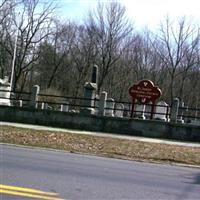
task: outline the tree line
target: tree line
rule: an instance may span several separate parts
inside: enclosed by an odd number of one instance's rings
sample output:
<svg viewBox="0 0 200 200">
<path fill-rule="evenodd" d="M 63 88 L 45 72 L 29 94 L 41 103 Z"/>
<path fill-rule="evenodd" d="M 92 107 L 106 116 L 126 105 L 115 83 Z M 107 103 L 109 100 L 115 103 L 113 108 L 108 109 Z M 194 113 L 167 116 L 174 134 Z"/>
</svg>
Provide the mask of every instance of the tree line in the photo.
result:
<svg viewBox="0 0 200 200">
<path fill-rule="evenodd" d="M 14 53 L 16 51 L 13 85 L 13 90 L 24 91 L 29 90 L 34 83 L 40 85 L 42 91 L 57 94 L 77 97 L 83 95 L 84 82 L 90 81 L 92 68 L 95 64 L 99 67 L 98 88 L 97 94 L 104 90 L 108 92 L 109 96 L 119 101 L 130 100 L 128 93 L 128 88 L 134 83 L 143 79 L 148 79 L 152 81 L 161 88 L 163 94 L 161 98 L 170 104 L 173 98 L 177 97 L 187 105 L 194 107 L 200 107 L 200 25 L 196 24 L 192 25 L 187 18 L 183 17 L 175 22 L 167 16 L 161 23 L 159 29 L 154 32 L 145 27 L 142 31 L 137 31 L 134 26 L 127 17 L 125 8 L 120 3 L 114 2 L 107 4 L 103 4 L 99 3 L 96 9 L 89 12 L 85 18 L 82 24 L 68 20 L 59 20 L 56 16 L 57 7 L 52 3 L 48 3 L 41 0 L 1 0 L 0 7 L 0 78 L 6 76 L 10 76 Z"/>
</svg>

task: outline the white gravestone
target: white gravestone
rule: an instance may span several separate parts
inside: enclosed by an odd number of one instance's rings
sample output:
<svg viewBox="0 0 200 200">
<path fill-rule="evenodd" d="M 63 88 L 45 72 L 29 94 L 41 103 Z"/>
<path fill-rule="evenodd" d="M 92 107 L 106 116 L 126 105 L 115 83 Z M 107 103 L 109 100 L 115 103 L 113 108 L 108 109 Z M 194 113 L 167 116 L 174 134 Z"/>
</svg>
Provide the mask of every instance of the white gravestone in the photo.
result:
<svg viewBox="0 0 200 200">
<path fill-rule="evenodd" d="M 143 119 L 145 119 L 145 115 L 144 114 L 146 106 L 142 104 L 143 105 L 135 105 L 135 108 L 134 113 L 136 117 Z"/>
<path fill-rule="evenodd" d="M 65 105 L 61 105 L 60 110 L 63 112 L 68 112 L 69 110 L 69 105 L 67 104 L 63 104 Z"/>
<path fill-rule="evenodd" d="M 124 105 L 120 103 L 118 104 L 116 104 L 115 118 L 116 117 L 123 117 L 124 109 Z"/>
<path fill-rule="evenodd" d="M 105 112 L 107 97 L 107 92 L 103 91 L 104 92 L 101 92 L 100 98 L 98 104 L 98 115 L 102 116 L 106 116 L 105 115 L 106 110 Z"/>
<path fill-rule="evenodd" d="M 114 117 L 114 108 L 115 104 L 114 99 L 110 98 L 108 98 L 106 102 L 106 104 L 105 115 L 108 116 Z"/>
<path fill-rule="evenodd" d="M 23 106 L 23 101 L 22 100 L 18 100 L 18 106 L 21 107 Z"/>
<path fill-rule="evenodd" d="M 131 113 L 131 104 L 129 105 L 125 104 L 124 107 L 124 111 L 123 116 L 126 117 L 130 117 Z"/>
<path fill-rule="evenodd" d="M 145 105 L 145 117 L 146 119 L 150 119 L 151 115 L 152 107 L 152 103 L 151 102 Z"/>
<path fill-rule="evenodd" d="M 47 109 L 48 109 L 48 103 L 42 102 L 41 104 L 41 108 L 42 110 Z"/>
<path fill-rule="evenodd" d="M 94 103 L 95 109 L 95 113 L 93 114 L 98 115 L 99 113 L 99 101 L 100 99 L 98 95 L 96 95 L 96 98 L 94 99 L 96 99 Z"/>
<path fill-rule="evenodd" d="M 162 101 L 161 101 L 157 103 L 156 106 L 154 117 L 156 119 L 162 120 L 164 121 L 168 121 L 168 117 L 166 117 L 168 110 L 169 106 L 166 102 Z"/>
</svg>

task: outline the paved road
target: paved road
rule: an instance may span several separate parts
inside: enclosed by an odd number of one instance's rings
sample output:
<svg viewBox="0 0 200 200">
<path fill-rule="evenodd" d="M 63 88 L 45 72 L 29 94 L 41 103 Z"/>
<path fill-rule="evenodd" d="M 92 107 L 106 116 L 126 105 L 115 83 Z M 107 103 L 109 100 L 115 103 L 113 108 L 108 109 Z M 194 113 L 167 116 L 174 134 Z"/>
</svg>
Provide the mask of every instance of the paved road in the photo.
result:
<svg viewBox="0 0 200 200">
<path fill-rule="evenodd" d="M 185 200 L 200 199 L 200 169 L 166 165 L 127 161 L 121 160 L 95 157 L 95 156 L 80 155 L 57 151 L 50 151 L 38 149 L 33 149 L 4 145 L 0 145 L 1 155 L 0 165 L 1 187 L 4 187 L 1 194 L 2 199 L 27 199 L 34 199 L 17 195 L 11 195 L 7 193 L 16 191 L 20 193 L 38 196 L 38 199 L 59 200 L 57 199 L 78 200 L 104 200 L 118 199 L 116 200 L 129 199 L 149 199 Z M 51 195 L 55 195 L 53 198 Z"/>
</svg>

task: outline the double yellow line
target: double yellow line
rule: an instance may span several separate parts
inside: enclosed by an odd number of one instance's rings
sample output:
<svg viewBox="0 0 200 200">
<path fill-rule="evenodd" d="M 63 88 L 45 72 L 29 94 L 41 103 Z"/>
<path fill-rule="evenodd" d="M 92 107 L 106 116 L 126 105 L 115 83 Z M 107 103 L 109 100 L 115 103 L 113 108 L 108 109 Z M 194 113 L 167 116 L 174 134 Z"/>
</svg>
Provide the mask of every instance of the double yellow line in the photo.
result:
<svg viewBox="0 0 200 200">
<path fill-rule="evenodd" d="M 21 196 L 25 197 L 41 199 L 46 200 L 63 200 L 65 199 L 58 198 L 58 194 L 56 193 L 48 192 L 40 190 L 38 190 L 30 188 L 19 187 L 8 185 L 6 185 L 0 184 L 0 194 L 5 194 L 17 196 Z"/>
</svg>

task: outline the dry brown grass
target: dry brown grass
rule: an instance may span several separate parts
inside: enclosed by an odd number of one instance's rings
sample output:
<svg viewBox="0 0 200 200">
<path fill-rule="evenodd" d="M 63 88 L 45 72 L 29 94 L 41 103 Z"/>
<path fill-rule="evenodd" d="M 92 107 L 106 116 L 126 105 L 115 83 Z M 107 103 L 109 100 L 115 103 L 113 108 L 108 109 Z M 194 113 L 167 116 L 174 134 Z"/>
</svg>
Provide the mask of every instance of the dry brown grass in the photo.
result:
<svg viewBox="0 0 200 200">
<path fill-rule="evenodd" d="M 5 126 L 0 126 L 0 143 L 9 143 L 30 146 L 50 148 L 69 151 L 69 152 L 82 153 L 92 154 L 94 155 L 111 157 L 124 159 L 145 161 L 164 162 L 172 163 L 173 162 L 187 164 L 196 165 L 200 166 L 200 148 L 194 147 L 188 147 L 172 145 L 152 143 L 123 139 L 112 138 L 78 134 L 66 133 L 61 132 L 43 131 Z"/>
</svg>

